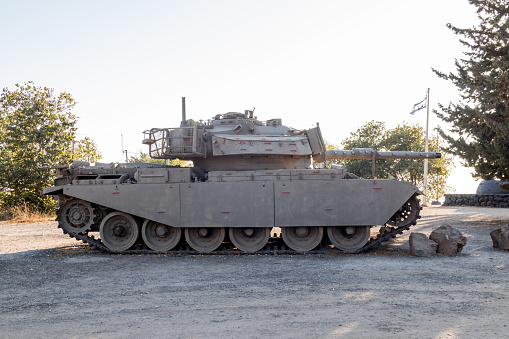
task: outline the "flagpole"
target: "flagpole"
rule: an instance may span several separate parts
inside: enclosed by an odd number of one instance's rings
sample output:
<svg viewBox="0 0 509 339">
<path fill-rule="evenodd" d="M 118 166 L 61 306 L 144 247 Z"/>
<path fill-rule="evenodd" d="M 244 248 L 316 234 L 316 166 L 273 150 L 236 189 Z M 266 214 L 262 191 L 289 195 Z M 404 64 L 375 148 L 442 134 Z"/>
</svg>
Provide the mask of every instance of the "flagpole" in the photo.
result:
<svg viewBox="0 0 509 339">
<path fill-rule="evenodd" d="M 428 165 L 428 161 L 427 157 L 424 161 L 424 189 L 423 206 L 427 206 L 427 185 Z M 428 87 L 427 94 L 427 101 L 426 105 L 427 109 L 426 129 L 425 148 L 425 152 L 428 152 L 428 137 L 429 117 L 429 100 L 430 90 Z"/>
</svg>

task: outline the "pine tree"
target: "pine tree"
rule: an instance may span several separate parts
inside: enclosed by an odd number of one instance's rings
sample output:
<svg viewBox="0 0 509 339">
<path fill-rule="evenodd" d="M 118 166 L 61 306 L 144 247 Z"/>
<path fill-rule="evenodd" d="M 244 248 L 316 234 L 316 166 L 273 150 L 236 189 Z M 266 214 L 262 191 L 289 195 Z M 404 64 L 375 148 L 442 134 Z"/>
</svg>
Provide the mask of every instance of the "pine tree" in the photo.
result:
<svg viewBox="0 0 509 339">
<path fill-rule="evenodd" d="M 443 120 L 452 124 L 451 133 L 447 133 L 440 129 L 440 134 L 449 142 L 448 151 L 464 160 L 464 165 L 474 168 L 474 177 L 490 180 L 495 178 L 505 180 L 509 179 L 509 3 L 505 0 L 470 0 L 469 2 L 477 7 L 477 13 L 479 20 L 479 25 L 464 29 L 455 27 L 450 24 L 446 26 L 456 34 L 461 36 L 460 41 L 467 49 L 464 59 L 455 60 L 456 73 L 445 74 L 434 69 L 433 70 L 439 77 L 450 81 L 459 89 L 461 100 L 457 103 L 450 103 L 447 107 L 439 104 L 440 110 L 433 112 Z"/>
</svg>

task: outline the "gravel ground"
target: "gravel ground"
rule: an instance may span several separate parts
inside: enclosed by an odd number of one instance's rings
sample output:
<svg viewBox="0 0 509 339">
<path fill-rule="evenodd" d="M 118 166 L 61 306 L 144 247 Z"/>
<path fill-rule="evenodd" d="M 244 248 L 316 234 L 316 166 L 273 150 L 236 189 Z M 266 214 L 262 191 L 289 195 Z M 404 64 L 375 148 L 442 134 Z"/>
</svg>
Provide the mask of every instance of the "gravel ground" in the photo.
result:
<svg viewBox="0 0 509 339">
<path fill-rule="evenodd" d="M 489 232 L 509 222 L 509 210 L 465 207 L 427 207 L 422 212 L 423 218 L 411 231 L 429 234 L 435 228 L 447 223 L 461 231 L 469 239 L 462 253 L 455 257 L 418 258 L 409 255 L 408 237 L 410 232 L 371 252 L 358 255 L 238 255 L 220 256 L 200 255 L 178 256 L 152 255 L 111 255 L 100 253 L 63 235 L 53 222 L 25 224 L 0 223 L 0 271 L 1 279 L 0 310 L 0 338 L 140 338 L 262 338 L 271 337 L 294 338 L 375 338 L 380 337 L 403 338 L 469 338 L 508 337 L 507 312 L 509 305 L 509 252 L 493 249 Z"/>
</svg>

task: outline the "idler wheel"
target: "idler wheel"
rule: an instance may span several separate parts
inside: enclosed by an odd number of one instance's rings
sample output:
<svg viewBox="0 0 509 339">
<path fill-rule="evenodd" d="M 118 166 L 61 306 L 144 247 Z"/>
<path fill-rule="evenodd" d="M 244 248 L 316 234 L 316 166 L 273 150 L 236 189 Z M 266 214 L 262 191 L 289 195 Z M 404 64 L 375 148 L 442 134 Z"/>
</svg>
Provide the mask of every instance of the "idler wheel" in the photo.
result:
<svg viewBox="0 0 509 339">
<path fill-rule="evenodd" d="M 213 251 L 219 247 L 222 243 L 224 239 L 225 235 L 225 229 L 222 227 L 207 228 L 207 227 L 199 227 L 195 228 L 185 228 L 185 238 L 188 244 L 195 250 L 202 253 L 208 253 Z"/>
<path fill-rule="evenodd" d="M 74 199 L 67 202 L 59 208 L 58 215 L 59 226 L 63 229 L 65 233 L 76 234 L 84 234 L 91 229 L 95 217 L 94 210 L 89 202 L 77 199 Z"/>
<path fill-rule="evenodd" d="M 283 240 L 287 246 L 296 251 L 301 252 L 305 252 L 309 251 L 313 249 L 319 245 L 322 239 L 323 233 L 323 227 L 321 226 L 312 227 L 304 226 L 300 226 L 296 227 L 281 227 L 281 233 Z"/>
<path fill-rule="evenodd" d="M 142 236 L 145 243 L 149 248 L 157 252 L 165 252 L 170 250 L 174 248 L 179 242 L 181 238 L 182 233 L 180 228 L 174 227 L 146 219 L 142 226 Z"/>
<path fill-rule="evenodd" d="M 133 217 L 128 214 L 121 212 L 114 212 L 107 215 L 102 221 L 100 227 L 100 236 L 104 245 L 114 252 L 121 252 L 129 249 L 135 244 L 139 236 L 139 226 Z"/>
<path fill-rule="evenodd" d="M 363 247 L 368 241 L 370 237 L 370 226 L 329 226 L 327 229 L 327 234 L 330 240 L 335 247 L 340 250 L 346 253 L 351 253 L 355 252 Z"/>
<path fill-rule="evenodd" d="M 270 236 L 270 227 L 249 227 L 247 228 L 229 228 L 229 235 L 232 242 L 236 248 L 244 252 L 252 253 L 257 251 L 263 248 L 266 244 Z"/>
</svg>

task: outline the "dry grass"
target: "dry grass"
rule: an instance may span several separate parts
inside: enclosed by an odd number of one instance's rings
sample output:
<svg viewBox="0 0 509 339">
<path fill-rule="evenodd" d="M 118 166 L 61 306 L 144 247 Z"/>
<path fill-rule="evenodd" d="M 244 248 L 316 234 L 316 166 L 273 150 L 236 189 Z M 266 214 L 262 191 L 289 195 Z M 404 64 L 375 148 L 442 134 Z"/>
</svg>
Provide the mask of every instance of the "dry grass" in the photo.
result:
<svg viewBox="0 0 509 339">
<path fill-rule="evenodd" d="M 69 246 L 58 248 L 56 250 L 54 255 L 53 253 L 53 257 L 60 257 L 76 255 L 93 254 L 101 253 L 90 246 L 86 244 L 81 244 L 80 242 L 80 244 Z"/>
<path fill-rule="evenodd" d="M 55 217 L 53 213 L 48 214 L 39 212 L 39 211 L 32 209 L 26 205 L 21 205 L 23 206 L 9 207 L 8 208 L 2 207 L 0 209 L 0 221 L 6 221 L 18 223 L 47 221 L 54 220 Z"/>
</svg>

